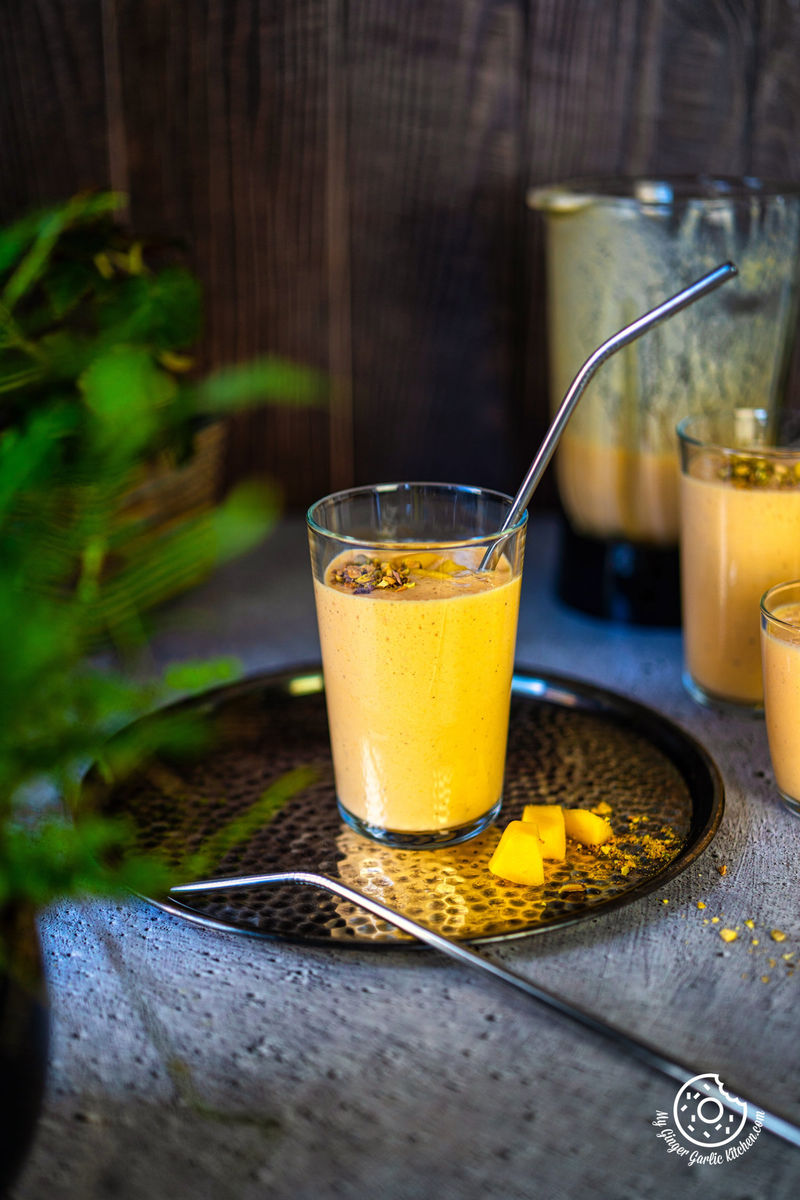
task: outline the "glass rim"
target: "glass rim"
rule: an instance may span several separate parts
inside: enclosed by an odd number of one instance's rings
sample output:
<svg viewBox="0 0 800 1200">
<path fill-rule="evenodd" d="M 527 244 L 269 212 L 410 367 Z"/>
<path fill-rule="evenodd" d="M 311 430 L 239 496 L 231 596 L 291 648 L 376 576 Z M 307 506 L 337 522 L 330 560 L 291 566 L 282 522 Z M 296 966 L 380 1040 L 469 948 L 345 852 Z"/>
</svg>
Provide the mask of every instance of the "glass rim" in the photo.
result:
<svg viewBox="0 0 800 1200">
<path fill-rule="evenodd" d="M 800 457 L 800 442 L 793 445 L 765 445 L 760 443 L 752 444 L 731 445 L 725 440 L 717 438 L 703 438 L 690 431 L 689 427 L 692 423 L 706 421 L 712 422 L 725 417 L 733 417 L 738 413 L 748 413 L 766 423 L 773 417 L 780 414 L 772 414 L 766 409 L 742 407 L 726 409 L 717 409 L 704 413 L 689 414 L 681 419 L 676 426 L 676 434 L 683 445 L 709 450 L 714 450 L 727 455 L 739 455 L 745 453 L 756 453 L 761 457 L 783 457 L 796 458 Z"/>
<path fill-rule="evenodd" d="M 781 627 L 796 632 L 800 632 L 800 622 L 788 621 L 776 615 L 770 606 L 774 594 L 786 589 L 796 588 L 800 592 L 800 579 L 782 581 L 772 585 L 762 594 L 760 601 L 760 610 L 763 617 Z"/>
<path fill-rule="evenodd" d="M 524 528 L 528 519 L 528 510 L 524 510 L 515 523 L 507 528 L 499 528 L 480 535 L 458 538 L 406 540 L 378 539 L 361 538 L 329 529 L 315 518 L 314 513 L 324 504 L 369 494 L 394 493 L 414 489 L 438 489 L 443 492 L 455 492 L 487 497 L 505 504 L 510 509 L 513 504 L 513 498 L 497 490 L 477 485 L 465 485 L 434 481 L 411 481 L 354 486 L 330 493 L 316 500 L 307 510 L 306 521 L 308 528 L 317 534 L 355 547 L 376 546 L 391 548 L 405 548 L 412 545 L 423 545 L 427 547 L 456 547 L 481 546 L 500 539 L 506 540 Z"/>
<path fill-rule="evenodd" d="M 527 191 L 526 202 L 530 208 L 545 212 L 569 211 L 590 205 L 605 205 L 636 210 L 669 209 L 676 203 L 701 203 L 705 205 L 739 203 L 745 203 L 755 198 L 770 199 L 787 198 L 796 199 L 800 193 L 800 182 L 752 175 L 713 175 L 682 173 L 651 173 L 638 175 L 570 177 L 532 187 Z"/>
</svg>

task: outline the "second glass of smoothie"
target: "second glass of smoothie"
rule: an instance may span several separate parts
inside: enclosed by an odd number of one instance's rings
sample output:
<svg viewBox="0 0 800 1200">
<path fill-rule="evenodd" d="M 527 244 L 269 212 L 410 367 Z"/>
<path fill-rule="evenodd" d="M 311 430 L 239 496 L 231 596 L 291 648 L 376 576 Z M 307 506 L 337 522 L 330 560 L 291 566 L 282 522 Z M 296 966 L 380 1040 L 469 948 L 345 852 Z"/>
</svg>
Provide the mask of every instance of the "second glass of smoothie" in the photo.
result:
<svg viewBox="0 0 800 1200">
<path fill-rule="evenodd" d="M 781 428 L 781 420 L 763 410 L 742 408 L 727 412 L 687 418 L 678 425 L 681 460 L 680 488 L 682 613 L 686 687 L 698 701 L 726 708 L 759 712 L 763 709 L 759 619 L 760 596 L 778 581 L 800 576 L 800 441 L 791 441 L 791 431 Z"/>
<path fill-rule="evenodd" d="M 484 489 L 444 484 L 404 483 L 358 488 L 325 497 L 309 509 L 308 528 L 338 805 L 345 821 L 359 832 L 393 846 L 420 848 L 453 844 L 475 835 L 495 819 L 501 803 L 527 514 L 501 534 L 512 500 Z"/>
</svg>

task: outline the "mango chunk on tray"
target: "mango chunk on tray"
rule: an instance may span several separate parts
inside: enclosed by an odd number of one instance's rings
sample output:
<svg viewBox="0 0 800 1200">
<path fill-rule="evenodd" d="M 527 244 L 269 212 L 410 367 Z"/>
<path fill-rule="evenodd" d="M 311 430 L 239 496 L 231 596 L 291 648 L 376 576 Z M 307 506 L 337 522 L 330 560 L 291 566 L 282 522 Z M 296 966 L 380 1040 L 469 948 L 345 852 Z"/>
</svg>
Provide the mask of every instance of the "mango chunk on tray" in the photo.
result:
<svg viewBox="0 0 800 1200">
<path fill-rule="evenodd" d="M 537 826 L 530 822 L 512 820 L 505 828 L 489 862 L 489 871 L 510 882 L 535 886 L 541 886 L 544 882 L 544 873 L 540 839 Z"/>
<path fill-rule="evenodd" d="M 585 809 L 565 809 L 558 805 L 525 805 L 522 820 L 513 820 L 507 825 L 489 862 L 489 868 L 492 873 L 510 882 L 540 887 L 544 882 L 543 859 L 566 860 L 566 837 L 588 846 L 602 846 L 614 836 L 611 825 L 604 817 Z"/>
<path fill-rule="evenodd" d="M 532 823 L 537 826 L 541 843 L 541 852 L 544 859 L 563 861 L 566 855 L 566 835 L 564 811 L 560 805 L 526 805 L 523 810 L 522 821 Z"/>
<path fill-rule="evenodd" d="M 564 809 L 565 828 L 567 836 L 587 846 L 597 846 L 602 845 L 609 841 L 613 835 L 612 827 L 605 818 L 588 810 L 580 809 Z"/>
</svg>

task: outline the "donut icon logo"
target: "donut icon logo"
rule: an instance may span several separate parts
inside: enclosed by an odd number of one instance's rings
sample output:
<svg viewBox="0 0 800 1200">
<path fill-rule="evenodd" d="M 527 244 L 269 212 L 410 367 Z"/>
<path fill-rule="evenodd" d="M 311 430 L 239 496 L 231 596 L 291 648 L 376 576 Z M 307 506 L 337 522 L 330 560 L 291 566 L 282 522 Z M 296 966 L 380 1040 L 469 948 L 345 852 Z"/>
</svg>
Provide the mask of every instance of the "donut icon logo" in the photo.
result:
<svg viewBox="0 0 800 1200">
<path fill-rule="evenodd" d="M 717 1074 L 705 1073 L 694 1077 L 686 1082 L 676 1094 L 672 1113 L 676 1128 L 685 1139 L 695 1145 L 707 1148 L 718 1148 L 727 1145 L 739 1136 L 747 1120 L 747 1105 L 737 1097 L 730 1096 Z"/>
</svg>

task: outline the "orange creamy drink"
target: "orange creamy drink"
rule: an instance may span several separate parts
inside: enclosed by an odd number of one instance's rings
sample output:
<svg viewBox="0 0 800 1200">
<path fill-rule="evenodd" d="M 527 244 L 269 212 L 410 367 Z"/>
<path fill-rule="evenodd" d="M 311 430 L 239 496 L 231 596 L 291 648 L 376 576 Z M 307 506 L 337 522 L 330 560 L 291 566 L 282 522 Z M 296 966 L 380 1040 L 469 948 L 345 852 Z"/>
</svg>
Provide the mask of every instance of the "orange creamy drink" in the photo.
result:
<svg viewBox="0 0 800 1200">
<path fill-rule="evenodd" d="M 403 832 L 455 828 L 469 824 L 499 802 L 502 788 L 520 585 L 504 560 L 495 571 L 480 573 L 456 569 L 463 552 L 454 561 L 424 555 L 425 569 L 415 569 L 421 555 L 399 556 L 394 562 L 412 564 L 403 574 L 409 584 L 361 593 L 341 581 L 354 557 L 346 552 L 330 565 L 325 583 L 314 582 L 338 797 L 344 807 L 367 824 Z"/>
<path fill-rule="evenodd" d="M 399 845 L 445 844 L 476 833 L 494 818 L 501 802 L 521 577 L 521 547 L 499 557 L 490 569 L 480 569 L 488 544 L 423 548 L 395 546 L 378 552 L 368 545 L 343 549 L 313 574 L 337 796 L 343 817 L 361 831 Z"/>
<path fill-rule="evenodd" d="M 689 688 L 697 698 L 760 709 L 763 697 L 759 624 L 759 600 L 766 589 L 779 580 L 800 575 L 800 453 L 767 449 L 733 450 L 695 446 L 684 449 L 680 499 L 681 515 L 681 567 L 684 649 Z"/>
<path fill-rule="evenodd" d="M 800 581 L 777 585 L 765 594 L 761 607 L 761 641 L 766 725 L 771 759 L 778 789 L 791 809 L 800 813 Z"/>
<path fill-rule="evenodd" d="M 673 450 L 663 451 L 631 450 L 619 445 L 573 434 L 568 427 L 563 434 L 556 459 L 560 494 L 566 510 L 576 529 L 591 536 L 622 538 L 659 545 L 673 545 L 678 539 L 678 491 L 679 469 L 677 453 Z"/>
</svg>

